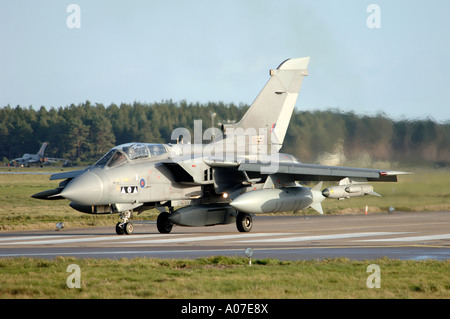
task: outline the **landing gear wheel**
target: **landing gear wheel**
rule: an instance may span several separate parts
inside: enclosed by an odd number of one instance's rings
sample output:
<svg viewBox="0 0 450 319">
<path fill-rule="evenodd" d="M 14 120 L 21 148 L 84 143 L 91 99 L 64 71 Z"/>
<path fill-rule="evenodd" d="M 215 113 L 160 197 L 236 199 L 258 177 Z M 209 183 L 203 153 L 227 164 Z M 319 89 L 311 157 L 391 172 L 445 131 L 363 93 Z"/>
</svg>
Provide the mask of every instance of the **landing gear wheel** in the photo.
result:
<svg viewBox="0 0 450 319">
<path fill-rule="evenodd" d="M 236 218 L 236 225 L 239 232 L 250 232 L 252 228 L 253 224 L 252 218 L 250 214 L 246 213 L 243 213 L 239 212 Z"/>
<path fill-rule="evenodd" d="M 119 212 L 121 221 L 117 223 L 115 228 L 117 235 L 121 235 L 125 234 L 129 235 L 132 234 L 134 229 L 133 226 L 129 221 L 131 219 L 132 215 L 132 211 L 128 210 L 130 211 Z"/>
<path fill-rule="evenodd" d="M 125 234 L 130 235 L 133 233 L 134 229 L 133 224 L 129 222 L 123 225 L 123 227 Z"/>
<path fill-rule="evenodd" d="M 116 225 L 115 229 L 118 236 L 119 235 L 123 235 L 125 232 L 124 228 L 123 227 L 124 224 L 120 222 L 119 221 Z"/>
<path fill-rule="evenodd" d="M 173 223 L 171 222 L 169 216 L 171 215 L 167 212 L 164 212 L 160 213 L 157 219 L 157 228 L 160 233 L 170 233 L 173 227 Z"/>
</svg>

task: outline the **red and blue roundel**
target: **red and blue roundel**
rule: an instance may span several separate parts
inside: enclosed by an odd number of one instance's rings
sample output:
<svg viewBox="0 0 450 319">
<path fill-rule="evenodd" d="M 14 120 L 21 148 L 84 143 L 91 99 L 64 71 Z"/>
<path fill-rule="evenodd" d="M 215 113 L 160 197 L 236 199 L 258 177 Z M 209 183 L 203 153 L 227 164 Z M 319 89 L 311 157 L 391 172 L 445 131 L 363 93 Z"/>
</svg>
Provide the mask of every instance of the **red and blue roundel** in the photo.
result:
<svg viewBox="0 0 450 319">
<path fill-rule="evenodd" d="M 140 181 L 140 187 L 143 188 L 145 187 L 145 181 L 146 180 L 142 179 Z"/>
</svg>

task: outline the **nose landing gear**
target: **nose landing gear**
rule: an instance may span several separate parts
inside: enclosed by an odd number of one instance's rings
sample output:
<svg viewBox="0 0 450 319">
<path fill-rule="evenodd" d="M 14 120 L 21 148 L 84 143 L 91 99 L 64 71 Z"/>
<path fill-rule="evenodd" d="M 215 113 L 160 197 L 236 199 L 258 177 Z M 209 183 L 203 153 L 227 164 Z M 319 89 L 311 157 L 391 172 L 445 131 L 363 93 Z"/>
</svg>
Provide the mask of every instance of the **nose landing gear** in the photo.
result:
<svg viewBox="0 0 450 319">
<path fill-rule="evenodd" d="M 115 228 L 117 235 L 124 235 L 122 234 L 130 235 L 133 233 L 134 229 L 133 224 L 129 221 L 131 218 L 131 211 L 120 212 L 120 217 L 121 221 L 117 223 Z"/>
</svg>

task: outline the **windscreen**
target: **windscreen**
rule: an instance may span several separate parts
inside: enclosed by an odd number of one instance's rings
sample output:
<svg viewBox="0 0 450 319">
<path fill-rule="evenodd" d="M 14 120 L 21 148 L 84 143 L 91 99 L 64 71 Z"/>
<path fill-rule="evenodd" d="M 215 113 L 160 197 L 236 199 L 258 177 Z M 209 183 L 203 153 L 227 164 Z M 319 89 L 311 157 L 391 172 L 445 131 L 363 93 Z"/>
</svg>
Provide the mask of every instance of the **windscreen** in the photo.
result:
<svg viewBox="0 0 450 319">
<path fill-rule="evenodd" d="M 93 166 L 104 167 L 113 156 L 116 152 L 116 151 L 117 150 L 113 149 L 106 154 L 98 161 Z"/>
<path fill-rule="evenodd" d="M 94 166 L 99 167 L 103 167 L 105 166 L 110 167 L 114 167 L 122 164 L 128 161 L 128 160 L 124 154 L 120 151 L 116 149 L 112 149 L 105 155 L 96 163 L 95 162 Z"/>
<path fill-rule="evenodd" d="M 114 167 L 122 164 L 128 161 L 126 157 L 122 152 L 117 150 L 107 165 L 109 167 Z"/>
<path fill-rule="evenodd" d="M 129 143 L 118 146 L 112 149 L 99 160 L 94 166 L 99 167 L 115 167 L 129 161 L 133 161 L 137 159 L 148 158 L 162 155 L 168 152 L 163 145 L 159 144 L 151 144 L 133 143 Z"/>
</svg>

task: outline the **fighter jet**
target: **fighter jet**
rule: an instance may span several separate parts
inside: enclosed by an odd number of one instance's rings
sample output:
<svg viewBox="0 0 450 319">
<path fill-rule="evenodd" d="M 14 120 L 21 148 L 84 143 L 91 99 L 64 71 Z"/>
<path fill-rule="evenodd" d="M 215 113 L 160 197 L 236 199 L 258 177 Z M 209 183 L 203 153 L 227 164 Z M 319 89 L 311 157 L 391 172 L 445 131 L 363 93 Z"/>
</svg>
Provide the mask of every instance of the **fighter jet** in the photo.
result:
<svg viewBox="0 0 450 319">
<path fill-rule="evenodd" d="M 39 164 L 41 167 L 48 164 L 62 161 L 67 162 L 67 160 L 65 159 L 60 158 L 44 157 L 44 152 L 46 147 L 49 143 L 48 142 L 44 142 L 39 150 L 36 154 L 31 154 L 25 153 L 22 157 L 14 159 L 10 161 L 10 165 L 15 166 L 28 166 L 31 164 Z"/>
<path fill-rule="evenodd" d="M 170 233 L 173 225 L 186 226 L 208 226 L 235 223 L 239 232 L 249 232 L 252 228 L 254 214 L 296 211 L 310 207 L 323 214 L 321 202 L 327 198 L 343 199 L 359 196 L 376 195 L 370 182 L 397 182 L 397 175 L 405 173 L 396 171 L 328 166 L 302 163 L 292 155 L 280 153 L 288 126 L 304 77 L 308 75 L 307 68 L 310 58 L 287 59 L 275 69 L 270 71 L 270 78 L 260 93 L 239 122 L 231 124 L 222 124 L 220 128 L 209 128 L 202 134 L 201 123 L 194 123 L 194 143 L 155 144 L 133 142 L 114 147 L 93 165 L 85 169 L 54 174 L 50 180 L 63 180 L 56 189 L 44 191 L 31 196 L 40 199 L 69 199 L 71 207 L 83 213 L 96 214 L 119 213 L 120 219 L 116 226 L 116 233 L 120 235 L 133 233 L 133 216 L 156 207 L 160 212 L 156 223 L 159 233 Z M 191 141 L 190 131 L 179 127 L 172 133 L 172 140 Z M 335 181 L 338 185 L 322 189 L 323 181 Z M 311 181 L 318 183 L 312 188 L 301 185 Z M 213 140 L 203 145 L 202 140 Z"/>
</svg>

